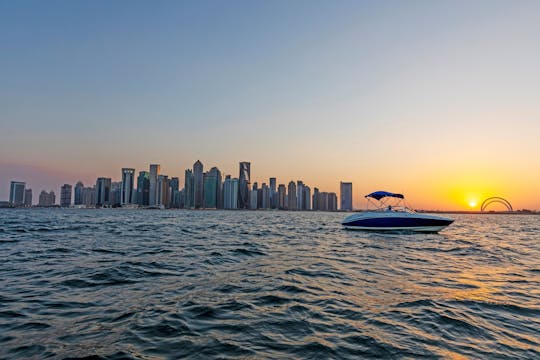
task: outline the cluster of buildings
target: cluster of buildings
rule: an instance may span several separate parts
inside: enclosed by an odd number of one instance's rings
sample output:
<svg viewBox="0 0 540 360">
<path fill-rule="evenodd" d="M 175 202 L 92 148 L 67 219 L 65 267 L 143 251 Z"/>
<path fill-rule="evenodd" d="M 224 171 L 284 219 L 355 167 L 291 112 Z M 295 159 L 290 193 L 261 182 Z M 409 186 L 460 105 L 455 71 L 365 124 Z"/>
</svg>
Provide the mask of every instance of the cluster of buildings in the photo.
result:
<svg viewBox="0 0 540 360">
<path fill-rule="evenodd" d="M 301 181 L 291 181 L 287 184 L 277 184 L 276 178 L 270 178 L 268 183 L 251 183 L 251 162 L 239 162 L 239 176 L 234 178 L 229 175 L 223 177 L 221 172 L 216 166 L 205 172 L 203 164 L 198 159 L 191 169 L 186 169 L 183 184 L 178 177 L 170 177 L 161 173 L 160 164 L 151 164 L 148 171 L 139 171 L 137 176 L 134 168 L 122 168 L 122 180 L 114 183 L 111 178 L 98 177 L 95 185 L 86 188 L 80 180 L 75 186 L 64 184 L 60 190 L 60 207 L 131 207 L 154 208 L 211 209 L 272 209 L 293 210 L 348 211 L 352 210 L 352 182 L 341 182 L 339 203 L 335 192 L 322 192 L 317 188 L 312 189 Z M 32 189 L 25 189 L 26 183 L 13 181 L 11 185 L 9 202 L 11 206 L 32 206 Z M 55 206 L 55 192 L 41 191 L 38 206 Z"/>
</svg>

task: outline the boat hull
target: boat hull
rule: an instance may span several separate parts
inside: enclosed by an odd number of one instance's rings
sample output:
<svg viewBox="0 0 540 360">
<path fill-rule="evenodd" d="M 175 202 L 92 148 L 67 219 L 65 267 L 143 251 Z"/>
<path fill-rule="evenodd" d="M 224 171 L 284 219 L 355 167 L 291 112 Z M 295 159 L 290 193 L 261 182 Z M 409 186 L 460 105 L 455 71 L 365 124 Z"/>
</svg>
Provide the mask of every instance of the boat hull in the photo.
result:
<svg viewBox="0 0 540 360">
<path fill-rule="evenodd" d="M 359 213 L 351 215 L 344 220 L 341 224 L 347 229 L 353 230 L 376 231 L 401 231 L 424 232 L 437 232 L 443 229 L 455 220 L 438 216 L 423 214 L 417 214 L 394 212 L 368 212 L 366 213 Z"/>
</svg>

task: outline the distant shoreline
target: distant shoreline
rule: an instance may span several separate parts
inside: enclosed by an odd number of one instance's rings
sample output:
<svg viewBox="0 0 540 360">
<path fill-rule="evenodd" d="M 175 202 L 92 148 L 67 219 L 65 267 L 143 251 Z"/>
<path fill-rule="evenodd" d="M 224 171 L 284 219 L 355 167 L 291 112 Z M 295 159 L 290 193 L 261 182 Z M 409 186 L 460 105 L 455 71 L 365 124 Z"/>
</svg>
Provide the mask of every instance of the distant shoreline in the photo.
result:
<svg viewBox="0 0 540 360">
<path fill-rule="evenodd" d="M 102 209 L 123 210 L 135 210 L 139 211 L 156 210 L 171 210 L 194 211 L 252 211 L 275 212 L 321 212 L 344 213 L 360 212 L 367 211 L 364 209 L 359 209 L 352 211 L 345 211 L 337 210 L 333 211 L 317 210 L 299 210 L 277 209 L 223 209 L 207 208 L 195 209 L 173 208 L 168 208 L 160 209 L 156 208 L 134 207 L 103 207 L 99 208 L 89 207 L 61 207 L 58 205 L 53 206 L 38 206 L 26 207 L 0 206 L 0 209 L 10 209 L 14 210 L 27 209 L 60 209 L 83 210 L 98 210 Z M 540 211 L 491 211 L 485 212 L 479 211 L 433 210 L 421 210 L 414 210 L 420 213 L 451 214 L 461 214 L 484 215 L 540 215 Z"/>
</svg>

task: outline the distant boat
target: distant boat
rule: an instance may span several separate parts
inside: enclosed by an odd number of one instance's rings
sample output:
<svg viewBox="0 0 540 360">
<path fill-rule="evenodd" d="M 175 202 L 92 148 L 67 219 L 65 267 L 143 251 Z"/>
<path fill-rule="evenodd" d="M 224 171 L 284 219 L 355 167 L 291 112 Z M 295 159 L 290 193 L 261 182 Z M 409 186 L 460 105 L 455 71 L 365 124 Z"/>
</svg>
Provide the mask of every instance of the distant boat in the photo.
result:
<svg viewBox="0 0 540 360">
<path fill-rule="evenodd" d="M 434 215 L 424 214 L 418 213 L 406 206 L 403 195 L 384 191 L 377 191 L 365 196 L 368 200 L 368 204 L 374 204 L 377 209 L 355 213 L 347 217 L 342 221 L 342 225 L 347 229 L 360 230 L 385 231 L 401 231 L 424 232 L 438 232 L 455 221 L 452 219 Z"/>
</svg>

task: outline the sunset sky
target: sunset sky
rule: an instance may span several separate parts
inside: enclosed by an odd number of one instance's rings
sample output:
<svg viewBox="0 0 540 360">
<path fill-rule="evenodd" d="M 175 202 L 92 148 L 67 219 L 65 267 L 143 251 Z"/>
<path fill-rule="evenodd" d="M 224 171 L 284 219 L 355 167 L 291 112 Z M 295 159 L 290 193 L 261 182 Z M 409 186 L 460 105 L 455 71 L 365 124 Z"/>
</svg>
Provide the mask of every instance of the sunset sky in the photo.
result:
<svg viewBox="0 0 540 360">
<path fill-rule="evenodd" d="M 26 181 L 34 191 L 34 203 L 41 189 L 53 189 L 58 195 L 61 184 L 82 180 L 89 186 L 100 175 L 119 180 L 121 166 L 147 170 L 150 163 L 160 163 L 164 174 L 183 177 L 184 171 L 199 158 L 208 169 L 214 165 L 237 178 L 239 161 L 252 161 L 252 181 L 265 182 L 273 175 L 282 183 L 299 180 L 325 191 L 339 191 L 339 180 L 352 181 L 355 206 L 364 207 L 363 195 L 375 190 L 403 192 L 415 208 L 464 210 L 490 196 L 503 196 L 517 208 L 540 209 L 540 1 L 114 1 L 0 1 L 0 200 L 7 200 L 10 180 Z"/>
</svg>

